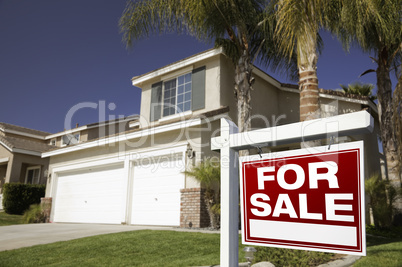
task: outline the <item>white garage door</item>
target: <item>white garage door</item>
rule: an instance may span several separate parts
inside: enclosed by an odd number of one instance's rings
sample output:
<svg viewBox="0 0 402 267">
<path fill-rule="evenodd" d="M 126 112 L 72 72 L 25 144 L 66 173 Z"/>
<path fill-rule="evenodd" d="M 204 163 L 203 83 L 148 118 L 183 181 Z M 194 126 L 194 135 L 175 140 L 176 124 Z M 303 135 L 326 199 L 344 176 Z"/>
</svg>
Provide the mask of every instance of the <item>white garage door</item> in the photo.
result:
<svg viewBox="0 0 402 267">
<path fill-rule="evenodd" d="M 184 175 L 182 172 L 184 169 L 183 159 L 180 153 L 180 157 L 165 157 L 155 158 L 147 163 L 143 162 L 135 164 L 133 171 L 133 195 L 131 219 L 131 224 L 144 225 L 159 225 L 180 226 L 180 200 L 181 196 L 180 191 L 184 186 Z"/>
<path fill-rule="evenodd" d="M 122 215 L 125 209 L 125 197 L 127 193 L 126 188 L 123 169 L 121 165 L 119 166 L 111 166 L 82 170 L 74 172 L 64 173 L 59 174 L 58 178 L 57 191 L 55 195 L 54 220 L 56 222 L 96 223 L 119 224 L 122 222 Z"/>
</svg>

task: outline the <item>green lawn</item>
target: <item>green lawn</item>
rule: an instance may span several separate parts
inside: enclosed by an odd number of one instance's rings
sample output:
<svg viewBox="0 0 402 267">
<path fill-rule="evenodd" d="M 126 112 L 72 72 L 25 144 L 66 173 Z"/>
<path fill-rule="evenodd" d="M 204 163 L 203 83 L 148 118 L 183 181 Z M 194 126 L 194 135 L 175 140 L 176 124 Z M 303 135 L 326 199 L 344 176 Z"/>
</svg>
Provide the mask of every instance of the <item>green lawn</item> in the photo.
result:
<svg viewBox="0 0 402 267">
<path fill-rule="evenodd" d="M 212 233 L 208 234 L 193 232 L 161 231 L 143 230 L 90 237 L 44 245 L 41 245 L 9 251 L 0 252 L 0 266 L 111 266 L 207 266 L 219 264 L 220 238 L 219 234 Z M 368 251 L 367 256 L 358 261 L 355 266 L 402 266 L 402 237 L 384 238 L 372 237 L 368 236 Z M 286 250 L 286 254 L 276 249 L 268 249 L 273 251 L 268 253 L 270 258 L 280 260 L 279 266 L 314 266 L 319 264 L 317 260 L 329 260 L 329 256 L 319 252 L 313 260 L 311 252 L 304 256 L 303 251 Z M 245 262 L 243 249 L 244 245 L 239 246 L 239 261 Z M 262 247 L 257 247 L 258 251 L 263 252 Z"/>
<path fill-rule="evenodd" d="M 22 215 L 11 215 L 4 212 L 0 212 L 0 226 L 4 226 L 18 224 L 23 224 Z"/>
<path fill-rule="evenodd" d="M 380 266 L 393 267 L 398 267 L 402 266 L 402 227 L 393 229 L 393 232 L 375 233 L 384 236 L 367 236 L 367 256 L 363 257 L 352 266 L 358 267 L 369 267 L 371 266 L 376 267 Z M 373 232 L 369 230 L 368 233 Z"/>
<path fill-rule="evenodd" d="M 219 264 L 219 248 L 220 238 L 219 234 L 210 234 L 167 231 L 160 231 L 145 230 L 96 236 L 69 241 L 31 247 L 8 251 L 0 252 L 0 266 L 102 266 L 190 266 Z"/>
</svg>

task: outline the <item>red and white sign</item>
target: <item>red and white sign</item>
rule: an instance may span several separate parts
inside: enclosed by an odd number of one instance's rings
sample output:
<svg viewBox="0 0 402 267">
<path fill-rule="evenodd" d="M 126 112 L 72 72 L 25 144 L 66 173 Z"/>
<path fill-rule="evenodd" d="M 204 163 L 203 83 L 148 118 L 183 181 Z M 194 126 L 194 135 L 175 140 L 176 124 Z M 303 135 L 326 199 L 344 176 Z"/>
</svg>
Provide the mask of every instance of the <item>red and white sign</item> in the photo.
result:
<svg viewBox="0 0 402 267">
<path fill-rule="evenodd" d="M 363 154 L 363 141 L 349 143 L 295 150 L 250 156 L 240 157 L 240 171 L 242 230 L 243 244 L 289 248 L 360 255 L 366 255 L 364 200 L 364 177 Z"/>
</svg>

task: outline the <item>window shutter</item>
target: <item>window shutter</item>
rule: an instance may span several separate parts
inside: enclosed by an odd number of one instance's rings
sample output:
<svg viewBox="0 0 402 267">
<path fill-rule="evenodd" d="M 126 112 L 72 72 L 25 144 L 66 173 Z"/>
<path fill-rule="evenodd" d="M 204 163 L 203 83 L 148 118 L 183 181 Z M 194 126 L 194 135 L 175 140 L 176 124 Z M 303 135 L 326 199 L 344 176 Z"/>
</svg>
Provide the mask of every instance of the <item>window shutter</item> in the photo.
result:
<svg viewBox="0 0 402 267">
<path fill-rule="evenodd" d="M 192 70 L 192 111 L 197 110 L 205 108 L 205 66 Z"/>
<path fill-rule="evenodd" d="M 151 98 L 150 117 L 150 122 L 152 122 L 160 119 L 161 117 L 162 94 L 162 82 L 159 82 L 152 85 L 151 94 Z"/>
</svg>

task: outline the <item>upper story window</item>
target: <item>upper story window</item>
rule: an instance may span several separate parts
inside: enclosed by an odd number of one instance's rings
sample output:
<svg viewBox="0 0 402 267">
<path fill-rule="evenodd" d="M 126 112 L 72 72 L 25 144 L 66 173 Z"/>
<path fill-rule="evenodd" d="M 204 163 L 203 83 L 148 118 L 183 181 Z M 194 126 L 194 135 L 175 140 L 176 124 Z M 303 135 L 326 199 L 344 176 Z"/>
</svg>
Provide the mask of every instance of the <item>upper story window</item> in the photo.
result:
<svg viewBox="0 0 402 267">
<path fill-rule="evenodd" d="M 192 76 L 190 72 L 177 78 L 164 82 L 163 99 L 164 99 L 163 104 L 163 117 L 191 110 L 191 102 L 192 80 Z"/>
<path fill-rule="evenodd" d="M 150 121 L 156 121 L 164 117 L 170 116 L 179 113 L 193 110 L 197 110 L 205 108 L 205 67 L 201 67 L 196 69 L 195 69 L 190 73 L 185 74 L 169 80 L 159 82 L 152 85 L 151 94 Z"/>
<path fill-rule="evenodd" d="M 62 136 L 61 140 L 62 146 L 72 145 L 75 144 L 79 143 L 80 135 L 81 134 L 77 133 L 75 134 L 67 134 L 63 136 Z"/>
<path fill-rule="evenodd" d="M 51 139 L 49 144 L 53 146 L 56 146 L 56 138 L 53 138 Z"/>
</svg>

